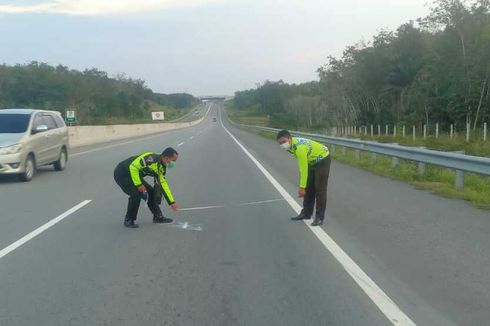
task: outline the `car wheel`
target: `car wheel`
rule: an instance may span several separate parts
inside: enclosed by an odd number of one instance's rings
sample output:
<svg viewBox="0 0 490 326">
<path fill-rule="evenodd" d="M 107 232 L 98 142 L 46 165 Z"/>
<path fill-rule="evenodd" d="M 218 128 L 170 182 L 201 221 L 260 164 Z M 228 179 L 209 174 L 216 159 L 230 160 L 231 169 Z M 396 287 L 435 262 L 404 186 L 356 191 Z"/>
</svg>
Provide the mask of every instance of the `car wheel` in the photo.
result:
<svg viewBox="0 0 490 326">
<path fill-rule="evenodd" d="M 58 161 L 57 160 L 54 164 L 54 167 L 56 171 L 63 171 L 66 167 L 67 157 L 67 153 L 65 148 L 62 148 L 61 152 L 60 153 Z"/>
<path fill-rule="evenodd" d="M 20 175 L 20 179 L 25 182 L 31 181 L 36 172 L 36 164 L 33 155 L 30 154 L 26 159 L 25 164 L 25 171 Z"/>
</svg>

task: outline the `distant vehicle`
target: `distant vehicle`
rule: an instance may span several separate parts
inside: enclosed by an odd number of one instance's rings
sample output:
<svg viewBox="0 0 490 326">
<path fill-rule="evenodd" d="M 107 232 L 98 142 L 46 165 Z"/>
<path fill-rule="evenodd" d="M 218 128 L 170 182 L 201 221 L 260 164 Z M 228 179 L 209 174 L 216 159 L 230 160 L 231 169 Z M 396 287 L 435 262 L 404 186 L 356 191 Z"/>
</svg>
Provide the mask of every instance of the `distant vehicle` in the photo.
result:
<svg viewBox="0 0 490 326">
<path fill-rule="evenodd" d="M 213 117 L 213 122 L 216 122 L 217 120 L 217 118 L 215 117 Z"/>
<path fill-rule="evenodd" d="M 36 173 L 37 167 L 45 165 L 53 164 L 56 171 L 60 171 L 65 169 L 68 157 L 68 130 L 60 113 L 52 111 L 25 109 L 5 109 L 0 111 L 0 175 L 18 175 L 22 181 L 30 181 Z"/>
</svg>

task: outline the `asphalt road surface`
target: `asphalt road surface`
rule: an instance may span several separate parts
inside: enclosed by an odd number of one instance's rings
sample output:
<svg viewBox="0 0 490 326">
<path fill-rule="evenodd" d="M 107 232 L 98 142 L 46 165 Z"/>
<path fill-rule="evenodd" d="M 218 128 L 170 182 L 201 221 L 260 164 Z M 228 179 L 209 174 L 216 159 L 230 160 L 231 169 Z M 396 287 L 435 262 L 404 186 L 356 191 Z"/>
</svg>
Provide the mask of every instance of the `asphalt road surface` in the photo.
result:
<svg viewBox="0 0 490 326">
<path fill-rule="evenodd" d="M 489 213 L 475 209 L 463 202 L 441 198 L 401 183 L 333 162 L 331 171 L 326 224 L 321 228 L 312 229 L 303 223 L 288 220 L 295 214 L 297 172 L 294 159 L 271 141 L 231 126 L 221 114 L 221 103 L 212 103 L 208 116 L 197 126 L 136 139 L 73 149 L 66 171 L 56 173 L 49 167 L 42 169 L 31 183 L 20 183 L 8 178 L 0 179 L 0 325 L 349 325 L 488 325 L 490 318 L 490 222 Z M 181 211 L 174 213 L 164 207 L 167 216 L 202 227 L 202 231 L 152 224 L 150 211 L 141 204 L 138 229 L 127 229 L 122 225 L 127 199 L 114 182 L 111 174 L 118 161 L 145 151 L 159 151 L 168 146 L 174 146 L 180 153 L 175 169 L 169 170 L 168 179 Z"/>
</svg>

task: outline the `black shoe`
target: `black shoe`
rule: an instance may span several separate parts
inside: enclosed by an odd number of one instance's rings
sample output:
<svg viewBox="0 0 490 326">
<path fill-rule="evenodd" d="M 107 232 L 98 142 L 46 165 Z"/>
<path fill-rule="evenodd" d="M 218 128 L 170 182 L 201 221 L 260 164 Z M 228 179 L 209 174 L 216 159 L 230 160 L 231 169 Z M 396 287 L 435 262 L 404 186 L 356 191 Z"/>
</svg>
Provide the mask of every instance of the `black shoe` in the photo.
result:
<svg viewBox="0 0 490 326">
<path fill-rule="evenodd" d="M 162 216 L 156 216 L 153 218 L 153 222 L 156 223 L 172 223 L 173 221 L 173 219 L 164 217 Z"/>
<path fill-rule="evenodd" d="M 130 228 L 139 228 L 139 225 L 133 220 L 125 220 L 124 222 L 124 226 Z"/>
<path fill-rule="evenodd" d="M 311 218 L 312 217 L 305 216 L 305 215 L 301 213 L 302 214 L 297 215 L 299 216 L 293 217 L 290 219 L 294 221 L 307 220 Z"/>
<path fill-rule="evenodd" d="M 316 218 L 313 222 L 312 224 L 311 222 L 311 226 L 321 226 L 323 224 L 323 220 L 318 218 Z"/>
</svg>

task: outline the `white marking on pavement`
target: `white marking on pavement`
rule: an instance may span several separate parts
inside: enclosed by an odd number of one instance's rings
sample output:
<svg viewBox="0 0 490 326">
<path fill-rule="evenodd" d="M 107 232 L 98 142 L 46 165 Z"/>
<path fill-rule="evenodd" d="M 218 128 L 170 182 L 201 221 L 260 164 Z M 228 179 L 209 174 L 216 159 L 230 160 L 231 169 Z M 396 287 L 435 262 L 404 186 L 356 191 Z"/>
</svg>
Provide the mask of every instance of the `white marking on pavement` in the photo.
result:
<svg viewBox="0 0 490 326">
<path fill-rule="evenodd" d="M 199 207 L 183 208 L 179 208 L 180 211 L 184 211 L 201 210 L 211 209 L 218 208 L 222 208 L 226 206 L 219 205 L 217 206 L 207 206 Z"/>
<path fill-rule="evenodd" d="M 84 200 L 84 201 L 73 207 L 57 217 L 51 220 L 46 223 L 23 237 L 6 247 L 0 251 L 0 259 L 16 249 L 23 245 L 37 236 L 43 232 L 47 230 L 67 217 L 78 210 L 87 205 L 92 200 Z"/>
<path fill-rule="evenodd" d="M 106 149 L 124 145 L 149 139 L 158 137 L 162 135 L 163 134 L 160 134 L 156 135 L 152 135 L 154 136 L 140 138 L 133 140 L 118 143 L 106 146 L 100 147 L 90 150 L 80 152 L 68 155 L 70 156 L 68 157 L 73 157 L 89 153 L 100 151 Z"/>
<path fill-rule="evenodd" d="M 254 205 L 269 203 L 283 201 L 285 201 L 285 199 L 283 198 L 279 199 L 276 199 L 260 201 L 244 203 L 239 204 L 239 206 Z"/>
<path fill-rule="evenodd" d="M 182 142 L 178 144 L 177 147 L 179 147 L 183 145 L 184 144 L 186 143 L 184 142 Z"/>
<path fill-rule="evenodd" d="M 163 224 L 161 225 L 166 226 L 176 228 L 193 231 L 202 231 L 203 229 L 201 224 L 191 224 L 187 222 L 179 222 L 175 221 L 174 223 L 165 225 L 166 224 Z"/>
<path fill-rule="evenodd" d="M 81 155 L 99 151 L 106 149 L 124 145 L 128 144 L 158 137 L 163 136 L 161 135 L 169 131 L 165 131 L 148 137 L 143 137 L 136 139 L 118 143 L 106 146 L 100 147 L 90 150 L 80 152 L 68 155 L 70 156 L 68 157 L 75 157 Z M 203 118 L 207 116 L 210 110 L 210 107 Z M 172 131 L 183 130 L 181 129 L 176 129 L 174 130 L 170 130 Z"/>
<path fill-rule="evenodd" d="M 89 153 L 95 152 L 106 149 L 120 146 L 132 143 L 146 140 L 159 137 L 165 133 L 161 133 L 147 137 L 143 137 L 136 139 L 118 143 L 106 146 L 100 147 L 90 150 L 80 152 L 69 155 L 71 157 L 77 156 Z"/>
<path fill-rule="evenodd" d="M 327 249 L 332 254 L 359 286 L 369 297 L 373 302 L 390 321 L 395 325 L 416 325 L 396 304 L 354 261 L 321 227 L 313 227 L 304 221 L 306 225 L 317 237 Z M 300 214 L 301 207 L 282 186 L 262 165 L 228 130 L 223 124 L 220 111 L 220 124 L 229 135 L 255 164 L 270 182 L 289 204 L 296 213 Z"/>
</svg>

